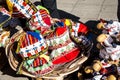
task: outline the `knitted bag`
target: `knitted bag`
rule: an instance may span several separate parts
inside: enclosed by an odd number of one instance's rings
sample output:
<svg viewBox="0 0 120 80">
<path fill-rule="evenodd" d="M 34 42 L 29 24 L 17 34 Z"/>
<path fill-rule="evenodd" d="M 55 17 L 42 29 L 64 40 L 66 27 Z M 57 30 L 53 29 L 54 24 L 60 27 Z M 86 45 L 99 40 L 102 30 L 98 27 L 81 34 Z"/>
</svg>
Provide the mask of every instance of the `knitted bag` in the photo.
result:
<svg viewBox="0 0 120 80">
<path fill-rule="evenodd" d="M 19 11 L 18 10 L 16 6 L 15 8 L 15 6 L 12 1 L 13 0 L 6 0 L 6 3 L 10 13 L 11 13 L 12 17 L 21 17 L 19 18 L 24 17 L 22 18 L 26 17 Z"/>
<path fill-rule="evenodd" d="M 23 35 L 20 39 L 18 43 L 18 47 L 16 51 L 19 55 L 20 54 L 23 59 L 23 60 L 19 68 L 18 73 L 20 74 L 24 74 L 22 73 L 23 71 L 28 73 L 34 76 L 35 77 L 36 77 L 46 74 L 52 70 L 53 70 L 53 66 L 54 67 L 51 61 L 47 51 L 48 46 L 46 44 L 42 36 L 43 35 L 38 34 L 40 33 L 34 32 L 25 32 L 27 33 Z"/>
<path fill-rule="evenodd" d="M 37 12 L 37 8 L 33 5 L 35 4 L 33 4 L 28 0 L 7 0 L 7 4 L 9 8 L 10 11 L 13 12 L 13 16 L 16 17 L 25 17 L 29 19 L 30 19 L 32 15 L 36 12 Z M 13 5 L 13 6 L 12 7 L 12 5 Z M 13 8 L 13 9 L 12 10 L 12 8 Z"/>
<path fill-rule="evenodd" d="M 48 12 L 45 8 L 41 8 L 39 11 L 39 7 L 37 7 L 28 0 L 11 0 L 11 1 L 13 5 L 14 3 L 15 9 L 12 9 L 16 11 L 13 11 L 14 13 L 17 14 L 18 18 L 19 16 L 18 17 L 19 12 L 20 12 L 27 18 L 30 19 L 29 24 L 29 28 L 32 30 L 36 30 L 36 29 L 41 31 L 42 34 L 46 32 L 44 31 L 46 31 L 50 28 L 51 24 L 51 21 L 50 16 Z M 18 11 L 16 10 L 17 7 Z M 18 13 L 16 13 L 14 12 L 18 12 Z"/>
<path fill-rule="evenodd" d="M 50 30 L 51 24 L 51 19 L 49 14 L 47 10 L 43 8 L 42 8 L 33 15 L 32 16 L 30 21 L 29 22 L 29 26 L 30 30 L 38 30 L 42 33 L 40 34 L 45 34 L 46 32 Z"/>
<path fill-rule="evenodd" d="M 52 33 L 46 36 L 46 40 L 48 44 L 49 47 L 50 57 L 51 58 L 54 65 L 57 65 L 53 71 L 53 72 L 50 73 L 46 75 L 42 76 L 43 78 L 54 79 L 58 79 L 60 77 L 67 76 L 67 75 L 72 73 L 78 70 L 82 63 L 86 61 L 87 59 L 87 58 L 83 53 L 85 52 L 81 52 L 81 50 L 78 45 L 80 44 L 77 44 L 71 40 L 70 35 L 72 33 L 68 32 L 70 31 L 70 27 L 71 23 L 69 25 L 68 22 L 63 22 L 67 20 L 61 20 L 61 22 L 59 22 L 55 23 L 55 31 Z M 80 30 L 78 30 L 82 32 L 82 30 L 82 29 Z M 85 30 L 84 28 L 83 32 L 84 31 Z"/>
<path fill-rule="evenodd" d="M 64 24 L 64 23 L 63 21 L 63 26 L 58 26 L 55 30 L 54 32 L 47 36 L 47 40 L 46 38 L 49 48 L 50 52 L 51 50 L 50 56 L 52 60 L 53 64 L 61 64 L 66 63 L 71 61 L 77 57 L 80 51 L 76 45 L 73 41 L 71 41 L 69 34 L 68 26 L 67 28 Z"/>
</svg>

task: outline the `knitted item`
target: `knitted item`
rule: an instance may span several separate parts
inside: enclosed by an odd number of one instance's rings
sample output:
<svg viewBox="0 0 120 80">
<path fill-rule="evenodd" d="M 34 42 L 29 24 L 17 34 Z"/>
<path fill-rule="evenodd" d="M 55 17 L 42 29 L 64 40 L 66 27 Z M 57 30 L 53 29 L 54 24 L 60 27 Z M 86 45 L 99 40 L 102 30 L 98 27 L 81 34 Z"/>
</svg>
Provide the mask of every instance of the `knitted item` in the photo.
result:
<svg viewBox="0 0 120 80">
<path fill-rule="evenodd" d="M 37 7 L 28 0 L 11 0 L 12 4 L 13 3 L 15 7 L 12 8 L 14 8 L 13 11 L 14 9 L 13 13 L 14 11 L 13 15 L 14 17 L 18 17 L 22 16 L 21 13 L 27 18 L 30 19 L 29 24 L 30 31 L 31 30 L 40 30 L 41 32 L 41 34 L 45 34 L 46 30 L 48 33 L 48 29 L 49 30 L 51 25 L 51 21 L 50 16 L 48 12 L 45 8 L 41 8 L 39 11 L 39 7 Z"/>
<path fill-rule="evenodd" d="M 11 0 L 11 2 L 15 6 L 13 7 L 13 11 L 14 13 L 13 13 L 13 16 L 17 16 L 19 14 L 18 18 L 20 16 L 22 16 L 21 13 L 27 18 L 30 19 L 31 17 L 35 12 L 37 12 L 37 10 L 36 7 L 29 0 Z M 16 15 L 17 14 L 17 15 Z"/>
<path fill-rule="evenodd" d="M 29 28 L 32 30 L 37 30 L 41 31 L 41 34 L 44 34 L 46 30 L 47 31 L 50 29 L 51 25 L 51 21 L 50 16 L 46 10 L 42 9 L 40 10 L 36 13 L 33 15 L 32 16 L 31 20 L 29 22 Z"/>
<path fill-rule="evenodd" d="M 47 51 L 47 46 L 41 34 L 40 34 L 36 32 L 28 32 L 22 36 L 21 37 L 19 41 L 17 50 L 16 52 L 21 55 L 21 56 L 23 59 L 23 60 L 19 68 L 18 72 L 19 74 L 23 74 L 22 71 L 24 71 L 31 74 L 32 75 L 36 77 L 46 74 L 53 70 L 54 66 L 51 61 Z"/>
<path fill-rule="evenodd" d="M 11 12 L 12 17 L 19 17 L 22 18 L 20 17 L 24 18 L 25 17 L 17 8 L 13 3 L 12 0 L 6 0 L 6 3 L 8 7 L 10 14 Z"/>
<path fill-rule="evenodd" d="M 69 62 L 77 57 L 80 51 L 77 47 L 74 46 L 76 46 L 75 43 L 72 42 L 69 35 L 69 29 L 68 31 L 67 27 L 63 26 L 65 27 L 57 27 L 53 35 L 54 36 L 48 36 L 47 39 L 48 39 L 47 42 L 49 46 L 49 48 L 51 51 L 50 56 L 53 62 L 53 64 L 60 64 L 64 63 Z"/>
<path fill-rule="evenodd" d="M 81 51 L 77 48 L 74 49 L 66 52 L 67 53 L 61 53 L 63 54 L 59 56 L 61 57 L 57 57 L 55 58 L 57 59 L 53 60 L 53 64 L 61 64 L 59 63 L 63 64 L 61 63 L 66 63 L 71 61 L 75 59 L 78 55 L 80 52 Z"/>
<path fill-rule="evenodd" d="M 49 11 L 44 7 L 40 5 L 36 6 L 36 7 L 38 10 L 43 9 L 41 10 L 46 10 L 49 15 Z"/>
<path fill-rule="evenodd" d="M 39 53 L 43 51 L 43 52 L 47 52 L 42 50 L 46 50 L 47 48 L 47 44 L 46 46 L 45 42 L 43 38 L 39 33 L 35 32 L 28 32 L 22 36 L 21 37 L 18 44 L 17 53 L 18 53 L 22 56 L 23 60 L 25 58 L 29 58 L 37 54 L 38 56 L 38 53 L 41 54 L 43 53 Z"/>
<path fill-rule="evenodd" d="M 19 11 L 18 10 L 15 6 L 13 8 L 12 17 L 23 18 L 25 18 L 25 16 Z"/>
<path fill-rule="evenodd" d="M 50 61 L 48 57 L 50 57 L 44 54 L 43 54 L 39 56 L 37 56 L 37 57 L 32 59 L 24 60 L 21 64 L 18 71 L 18 74 L 22 74 L 22 70 L 34 76 L 35 77 L 43 76 L 44 75 L 49 73 L 53 70 L 54 66 L 51 61 Z"/>
</svg>

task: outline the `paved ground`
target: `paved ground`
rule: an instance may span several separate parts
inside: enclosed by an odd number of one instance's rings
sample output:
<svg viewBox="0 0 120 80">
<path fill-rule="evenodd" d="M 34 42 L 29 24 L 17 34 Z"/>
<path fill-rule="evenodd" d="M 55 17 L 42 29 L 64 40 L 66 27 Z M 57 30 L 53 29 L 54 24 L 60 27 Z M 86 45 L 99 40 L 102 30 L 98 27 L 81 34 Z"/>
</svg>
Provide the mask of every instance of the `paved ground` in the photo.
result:
<svg viewBox="0 0 120 80">
<path fill-rule="evenodd" d="M 80 19 L 80 21 L 85 22 L 89 20 L 97 20 L 101 18 L 103 18 L 107 20 L 113 19 L 111 20 L 117 20 L 117 15 L 116 17 L 117 9 L 117 0 L 57 0 L 58 5 L 58 9 L 62 10 L 76 16 L 77 17 L 81 18 Z"/>
<path fill-rule="evenodd" d="M 86 22 L 92 20 L 97 20 L 101 18 L 108 20 L 117 20 L 117 0 L 57 0 L 57 4 L 60 14 L 61 17 L 64 18 L 69 18 L 76 21 L 80 20 L 81 21 L 85 23 Z M 19 77 L 15 75 L 14 76 L 15 72 L 12 71 L 9 66 L 7 66 L 1 71 L 0 72 L 0 80 L 28 80 L 28 78 L 24 77 Z M 32 0 L 34 2 L 39 0 Z"/>
</svg>

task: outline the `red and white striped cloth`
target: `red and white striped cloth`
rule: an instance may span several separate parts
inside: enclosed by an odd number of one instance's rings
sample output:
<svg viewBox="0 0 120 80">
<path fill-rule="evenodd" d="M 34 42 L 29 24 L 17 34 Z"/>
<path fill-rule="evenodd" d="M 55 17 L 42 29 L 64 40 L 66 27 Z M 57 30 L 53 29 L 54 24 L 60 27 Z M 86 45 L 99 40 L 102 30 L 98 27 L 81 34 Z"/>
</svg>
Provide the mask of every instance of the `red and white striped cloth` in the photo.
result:
<svg viewBox="0 0 120 80">
<path fill-rule="evenodd" d="M 24 1 L 24 0 L 11 0 L 11 1 L 18 10 L 18 11 L 16 9 L 14 14 L 19 14 L 20 11 L 26 18 L 30 19 L 32 15 L 35 13 L 34 11 L 29 4 L 27 4 L 27 2 Z M 19 12 L 18 11 L 19 11 Z"/>
</svg>

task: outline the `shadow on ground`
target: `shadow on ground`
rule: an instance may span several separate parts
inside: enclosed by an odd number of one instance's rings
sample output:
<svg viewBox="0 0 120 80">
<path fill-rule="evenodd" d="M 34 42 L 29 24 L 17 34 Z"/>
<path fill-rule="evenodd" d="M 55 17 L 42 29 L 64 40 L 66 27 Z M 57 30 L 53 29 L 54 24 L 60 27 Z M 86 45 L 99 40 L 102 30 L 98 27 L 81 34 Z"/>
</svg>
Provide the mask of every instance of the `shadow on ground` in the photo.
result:
<svg viewBox="0 0 120 80">
<path fill-rule="evenodd" d="M 78 17 L 74 15 L 69 13 L 62 10 L 58 10 L 59 14 L 61 19 L 66 18 L 73 20 L 71 21 L 79 22 L 80 17 Z"/>
<path fill-rule="evenodd" d="M 6 75 L 12 76 L 15 77 L 27 77 L 22 75 L 17 75 L 15 71 L 11 69 L 10 64 L 9 66 L 8 60 L 5 54 L 5 49 L 4 48 L 0 48 L 0 72 L 1 70 L 0 75 L 2 76 L 3 74 L 3 76 Z M 3 77 L 1 77 L 1 78 L 2 78 Z"/>
<path fill-rule="evenodd" d="M 97 45 L 97 41 L 96 38 L 99 37 L 97 36 L 101 34 L 101 30 L 98 30 L 97 27 L 96 27 L 99 22 L 100 21 L 92 20 L 88 20 L 85 24 L 89 29 L 90 31 L 88 36 L 89 38 L 93 43 L 94 44 L 92 50 L 91 51 L 90 60 L 87 61 L 91 61 L 95 59 L 99 58 L 99 49 L 95 46 Z"/>
</svg>

